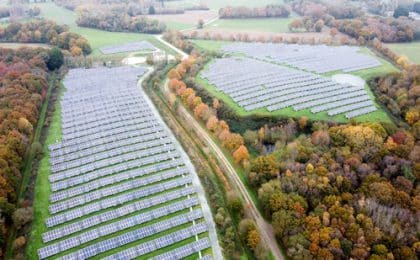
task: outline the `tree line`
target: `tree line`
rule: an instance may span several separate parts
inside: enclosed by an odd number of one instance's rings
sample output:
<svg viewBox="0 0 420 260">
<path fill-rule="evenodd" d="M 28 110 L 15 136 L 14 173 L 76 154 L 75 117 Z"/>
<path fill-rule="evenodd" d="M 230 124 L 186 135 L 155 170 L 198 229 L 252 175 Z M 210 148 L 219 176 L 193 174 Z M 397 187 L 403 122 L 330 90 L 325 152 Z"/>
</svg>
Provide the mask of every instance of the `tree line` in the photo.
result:
<svg viewBox="0 0 420 260">
<path fill-rule="evenodd" d="M 18 50 L 4 49 L 0 47 L 0 170 L 0 224 L 1 228 L 0 237 L 1 250 L 0 255 L 3 254 L 9 229 L 13 225 L 19 230 L 27 225 L 32 219 L 32 211 L 31 202 L 26 200 L 17 202 L 19 189 L 22 179 L 22 169 L 26 152 L 30 149 L 42 152 L 42 148 L 32 143 L 34 130 L 39 118 L 40 109 L 45 99 L 48 87 L 49 77 L 47 65 L 49 61 L 49 53 L 44 49 L 30 49 L 22 48 Z M 26 238 L 21 236 L 14 244 L 16 251 L 25 245 Z"/>
<path fill-rule="evenodd" d="M 147 18 L 143 16 L 131 16 L 126 13 L 119 11 L 115 9 L 105 10 L 100 10 L 86 9 L 78 13 L 78 18 L 76 22 L 79 26 L 99 29 L 108 31 L 123 32 L 131 32 L 144 33 L 157 34 L 161 33 L 166 30 L 166 25 L 162 23 L 157 20 Z"/>
<path fill-rule="evenodd" d="M 52 21 L 42 19 L 38 19 L 27 23 L 14 22 L 5 27 L 0 27 L 0 42 L 34 43 L 42 43 L 56 46 L 61 49 L 69 51 L 73 56 L 86 55 L 91 53 L 91 46 L 85 38 L 78 34 L 70 32 L 67 26 L 63 25 L 59 25 Z"/>
<path fill-rule="evenodd" d="M 286 6 L 282 5 L 268 5 L 264 7 L 257 7 L 253 8 L 242 6 L 237 7 L 229 6 L 219 9 L 219 17 L 223 19 L 240 18 L 259 18 L 280 17 L 285 18 L 289 17 L 290 13 L 290 8 Z"/>
<path fill-rule="evenodd" d="M 186 71 L 183 64 L 168 74 L 172 91 L 171 103 L 182 102 L 193 111 L 197 119 L 205 123 L 206 127 L 244 170 L 252 189 L 256 192 L 265 216 L 271 221 L 277 238 L 285 248 L 287 256 L 293 259 L 311 258 L 328 259 L 367 259 L 415 259 L 420 252 L 420 245 L 417 234 L 417 223 L 420 210 L 420 192 L 418 183 L 420 176 L 420 126 L 418 105 L 420 70 L 418 66 L 410 66 L 401 73 L 381 76 L 370 83 L 380 101 L 393 100 L 399 109 L 401 124 L 376 122 L 372 123 L 359 123 L 355 121 L 345 124 L 311 121 L 304 117 L 272 122 L 262 127 L 248 129 L 242 134 L 233 132 L 227 120 L 221 119 L 218 115 L 223 102 L 215 99 L 211 102 L 199 96 L 193 80 L 202 67 L 201 63 L 209 54 L 190 49 L 190 45 L 174 34 L 168 34 L 167 39 L 191 52 L 195 61 Z M 242 233 L 240 239 L 249 240 L 250 233 Z"/>
</svg>

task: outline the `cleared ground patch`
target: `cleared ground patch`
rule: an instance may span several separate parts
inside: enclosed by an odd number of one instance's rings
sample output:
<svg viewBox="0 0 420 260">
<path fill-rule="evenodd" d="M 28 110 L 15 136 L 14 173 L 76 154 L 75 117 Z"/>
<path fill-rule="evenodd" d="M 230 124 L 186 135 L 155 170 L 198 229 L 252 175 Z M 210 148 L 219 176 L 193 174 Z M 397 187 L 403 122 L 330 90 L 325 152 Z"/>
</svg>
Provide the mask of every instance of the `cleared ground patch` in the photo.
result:
<svg viewBox="0 0 420 260">
<path fill-rule="evenodd" d="M 30 48 L 46 48 L 48 49 L 52 47 L 46 44 L 28 43 L 0 43 L 0 47 L 3 48 L 18 49 L 23 47 Z"/>
<path fill-rule="evenodd" d="M 112 69 L 100 68 L 87 70 L 83 69 L 71 70 L 64 83 L 68 87 L 62 98 L 59 110 L 55 114 L 48 143 L 55 142 L 49 145 L 48 156 L 41 163 L 41 171 L 37 180 L 35 206 L 43 205 L 43 208 L 36 208 L 34 225 L 27 253 L 28 259 L 59 257 L 65 259 L 110 258 L 153 257 L 165 253 L 173 257 L 198 256 L 198 251 L 208 255 L 210 247 L 218 241 L 210 241 L 209 237 L 215 237 L 214 225 L 197 176 L 185 154 L 177 148 L 179 146 L 160 120 L 148 101 L 144 100 L 142 91 L 136 86 L 137 75 L 144 73 L 144 68 L 121 67 Z M 180 253 L 179 246 L 184 248 Z"/>
<path fill-rule="evenodd" d="M 386 46 L 396 53 L 401 55 L 405 55 L 410 61 L 416 64 L 420 64 L 420 43 L 418 40 L 417 42 L 403 43 L 390 44 L 386 44 Z"/>
<path fill-rule="evenodd" d="M 208 25 L 208 30 L 215 31 L 218 29 L 223 30 L 223 29 L 232 30 L 260 32 L 265 32 L 284 33 L 289 32 L 288 25 L 294 18 L 254 18 L 252 19 L 220 19 Z"/>
<path fill-rule="evenodd" d="M 217 17 L 218 13 L 213 10 L 206 11 L 200 10 L 198 11 L 185 11 L 185 13 L 181 14 L 154 15 L 147 15 L 148 18 L 155 19 L 160 21 L 166 24 L 169 29 L 179 30 L 186 29 L 195 28 L 197 25 L 199 20 L 201 19 L 205 22 Z"/>
</svg>

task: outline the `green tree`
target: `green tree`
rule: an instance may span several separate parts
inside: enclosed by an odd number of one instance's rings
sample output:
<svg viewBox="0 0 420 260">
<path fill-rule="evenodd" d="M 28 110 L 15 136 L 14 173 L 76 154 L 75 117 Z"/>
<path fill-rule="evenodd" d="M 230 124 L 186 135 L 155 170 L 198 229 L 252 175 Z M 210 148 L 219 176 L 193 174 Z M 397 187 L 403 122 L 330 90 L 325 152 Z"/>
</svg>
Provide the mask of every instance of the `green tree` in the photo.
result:
<svg viewBox="0 0 420 260">
<path fill-rule="evenodd" d="M 148 12 L 151 16 L 152 15 L 156 13 L 156 11 L 153 5 L 151 5 L 148 10 Z"/>
<path fill-rule="evenodd" d="M 48 58 L 47 65 L 48 69 L 52 71 L 53 70 L 59 69 L 63 64 L 64 63 L 64 59 L 63 55 L 61 51 L 58 47 L 53 47 L 49 52 L 49 60 Z"/>
</svg>

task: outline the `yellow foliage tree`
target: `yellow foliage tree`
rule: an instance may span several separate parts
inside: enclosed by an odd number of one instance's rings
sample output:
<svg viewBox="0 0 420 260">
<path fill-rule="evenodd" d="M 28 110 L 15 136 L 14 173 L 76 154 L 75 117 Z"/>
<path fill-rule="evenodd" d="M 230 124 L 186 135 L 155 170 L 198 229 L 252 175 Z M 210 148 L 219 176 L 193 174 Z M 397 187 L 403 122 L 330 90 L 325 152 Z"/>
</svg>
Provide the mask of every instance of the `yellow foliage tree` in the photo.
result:
<svg viewBox="0 0 420 260">
<path fill-rule="evenodd" d="M 241 145 L 233 154 L 233 155 L 235 162 L 235 163 L 239 163 L 244 161 L 248 161 L 249 159 L 249 153 L 247 149 L 244 145 Z"/>
<path fill-rule="evenodd" d="M 260 236 L 257 230 L 253 229 L 249 231 L 247 237 L 247 242 L 248 246 L 254 250 L 256 249 L 259 244 L 261 240 Z"/>
<path fill-rule="evenodd" d="M 415 110 L 412 110 L 407 112 L 405 118 L 408 124 L 409 123 L 411 125 L 415 124 L 418 120 L 419 122 L 420 116 L 420 112 Z"/>
</svg>

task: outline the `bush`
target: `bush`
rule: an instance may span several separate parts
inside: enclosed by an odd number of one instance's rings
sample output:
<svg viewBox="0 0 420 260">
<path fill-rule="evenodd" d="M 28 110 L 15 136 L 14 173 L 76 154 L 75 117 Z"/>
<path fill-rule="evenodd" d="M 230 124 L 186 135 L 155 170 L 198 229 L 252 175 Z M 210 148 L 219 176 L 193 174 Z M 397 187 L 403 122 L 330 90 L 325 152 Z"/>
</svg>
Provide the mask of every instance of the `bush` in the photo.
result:
<svg viewBox="0 0 420 260">
<path fill-rule="evenodd" d="M 32 221 L 33 217 L 33 211 L 32 207 L 28 207 L 26 208 L 20 208 L 16 210 L 13 214 L 12 219 L 14 224 L 17 229 L 19 229 L 26 224 Z"/>
<path fill-rule="evenodd" d="M 47 64 L 48 69 L 52 71 L 58 69 L 62 66 L 64 62 L 64 58 L 62 53 L 60 49 L 56 47 L 53 47 L 49 52 L 49 58 Z"/>
</svg>

